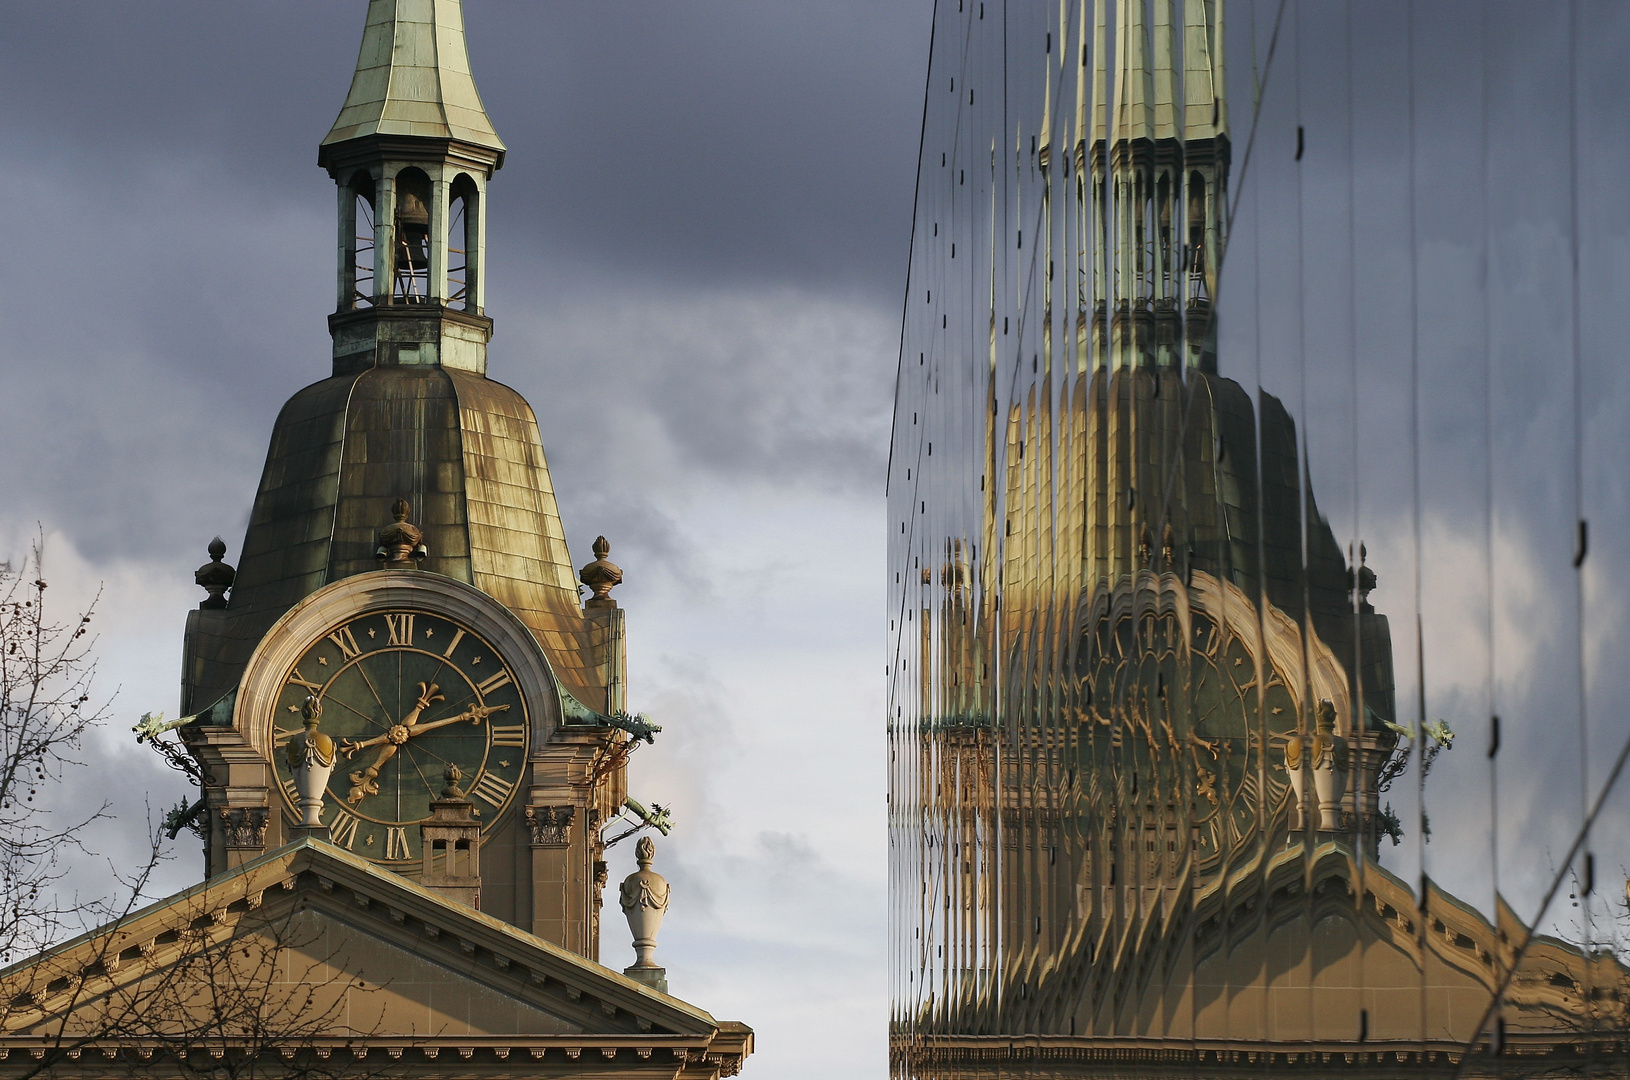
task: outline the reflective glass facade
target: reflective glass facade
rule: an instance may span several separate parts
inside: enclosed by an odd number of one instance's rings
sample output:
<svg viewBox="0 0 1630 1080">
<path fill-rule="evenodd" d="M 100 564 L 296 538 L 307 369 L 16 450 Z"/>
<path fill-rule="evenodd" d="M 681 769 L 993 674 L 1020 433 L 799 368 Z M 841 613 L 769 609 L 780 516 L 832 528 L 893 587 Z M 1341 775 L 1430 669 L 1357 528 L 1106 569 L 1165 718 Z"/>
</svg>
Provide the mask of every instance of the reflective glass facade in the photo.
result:
<svg viewBox="0 0 1630 1080">
<path fill-rule="evenodd" d="M 1609 3 L 1246 3 L 1241 0 L 939 0 L 935 16 L 889 472 L 889 693 L 892 1059 L 896 1076 L 1539 1075 L 1630 1071 L 1627 797 L 1618 776 L 1630 736 L 1619 702 L 1630 687 L 1630 591 L 1613 569 L 1630 544 L 1630 384 L 1614 315 L 1630 284 L 1630 81 L 1612 46 L 1630 17 Z"/>
</svg>

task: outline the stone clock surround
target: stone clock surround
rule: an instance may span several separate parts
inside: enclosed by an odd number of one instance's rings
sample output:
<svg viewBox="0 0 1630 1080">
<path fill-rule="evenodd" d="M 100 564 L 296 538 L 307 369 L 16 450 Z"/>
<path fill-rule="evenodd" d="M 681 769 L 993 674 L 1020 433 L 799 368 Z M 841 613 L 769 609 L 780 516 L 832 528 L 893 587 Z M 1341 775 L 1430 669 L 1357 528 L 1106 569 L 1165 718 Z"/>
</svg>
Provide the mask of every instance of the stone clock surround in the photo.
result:
<svg viewBox="0 0 1630 1080">
<path fill-rule="evenodd" d="M 316 591 L 289 610 L 264 637 L 246 669 L 234 708 L 233 725 L 267 761 L 274 751 L 273 716 L 288 673 L 309 645 L 341 622 L 384 611 L 417 610 L 448 618 L 473 630 L 509 662 L 520 693 L 527 705 L 532 730 L 529 756 L 536 757 L 560 723 L 559 691 L 548 660 L 529 630 L 513 613 L 473 586 L 437 574 L 413 570 L 382 570 L 344 578 Z"/>
<path fill-rule="evenodd" d="M 266 634 L 252 656 L 226 722 L 224 716 L 183 728 L 184 739 L 205 770 L 206 864 L 210 876 L 236 868 L 289 840 L 288 824 L 273 768 L 273 718 L 285 677 L 311 642 L 340 622 L 388 610 L 416 610 L 452 619 L 482 637 L 506 662 L 527 705 L 531 734 L 522 792 L 482 831 L 483 910 L 592 960 L 598 956 L 598 919 L 605 870 L 598 838 L 600 824 L 620 807 L 627 791 L 620 772 L 596 781 L 596 767 L 605 754 L 605 729 L 565 723 L 562 710 L 565 693 L 533 632 L 506 606 L 475 587 L 446 576 L 419 570 L 382 569 L 349 576 L 315 591 L 283 615 Z M 596 612 L 620 624 L 620 608 Z"/>
</svg>

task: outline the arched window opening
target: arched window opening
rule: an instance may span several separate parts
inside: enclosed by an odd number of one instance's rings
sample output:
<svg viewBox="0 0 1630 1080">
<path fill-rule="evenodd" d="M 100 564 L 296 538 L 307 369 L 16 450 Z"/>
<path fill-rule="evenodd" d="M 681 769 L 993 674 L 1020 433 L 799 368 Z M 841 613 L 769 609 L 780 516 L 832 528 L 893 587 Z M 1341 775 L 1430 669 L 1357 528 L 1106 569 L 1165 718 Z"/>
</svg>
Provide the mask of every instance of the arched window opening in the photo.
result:
<svg viewBox="0 0 1630 1080">
<path fill-rule="evenodd" d="M 1207 214 L 1206 205 L 1206 184 L 1202 175 L 1197 171 L 1191 172 L 1188 182 L 1188 213 L 1189 269 L 1188 302 L 1209 301 L 1209 296 L 1205 281 L 1206 263 L 1205 259 Z"/>
<path fill-rule="evenodd" d="M 1154 203 L 1151 179 L 1147 173 L 1140 170 L 1136 173 L 1135 184 L 1134 252 L 1137 295 L 1137 308 L 1148 311 L 1154 292 Z"/>
<path fill-rule="evenodd" d="M 374 208 L 375 188 L 373 179 L 368 173 L 359 173 L 350 182 L 353 216 L 348 306 L 353 309 L 373 306 L 376 293 L 374 285 L 375 252 L 375 231 Z"/>
<path fill-rule="evenodd" d="M 461 175 L 451 184 L 447 231 L 448 269 L 448 305 L 472 311 L 474 306 L 472 265 L 475 246 L 473 238 L 476 200 L 474 184 L 467 175 Z"/>
<path fill-rule="evenodd" d="M 1157 204 L 1158 258 L 1160 277 L 1159 298 L 1169 301 L 1173 294 L 1172 270 L 1172 179 L 1170 173 L 1162 172 L 1156 184 Z"/>
<path fill-rule="evenodd" d="M 417 169 L 406 169 L 395 178 L 395 226 L 392 295 L 394 301 L 400 303 L 426 303 L 430 296 L 430 271 L 431 187 L 428 175 Z"/>
</svg>

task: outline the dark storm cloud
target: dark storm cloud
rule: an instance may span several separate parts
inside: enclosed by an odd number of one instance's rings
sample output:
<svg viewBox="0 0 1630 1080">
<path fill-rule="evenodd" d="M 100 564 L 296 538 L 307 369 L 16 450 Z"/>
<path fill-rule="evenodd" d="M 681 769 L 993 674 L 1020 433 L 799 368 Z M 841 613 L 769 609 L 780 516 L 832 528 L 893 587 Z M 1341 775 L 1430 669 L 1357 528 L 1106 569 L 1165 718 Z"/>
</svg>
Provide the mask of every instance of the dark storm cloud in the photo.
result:
<svg viewBox="0 0 1630 1080">
<path fill-rule="evenodd" d="M 630 526 L 665 517 L 629 480 L 646 471 L 634 447 L 730 482 L 773 480 L 858 491 L 879 488 L 902 267 L 906 256 L 927 23 L 926 4 L 734 5 L 493 4 L 466 5 L 471 61 L 483 98 L 511 153 L 492 190 L 489 275 L 496 328 L 493 373 L 536 403 L 563 497 L 619 486 Z M 323 3 L 5 4 L 0 59 L 10 250 L 0 281 L 13 302 L 1 351 L 12 385 L 0 407 L 0 450 L 34 468 L 0 486 L 11 514 L 63 522 L 95 558 L 197 549 L 212 533 L 241 537 L 270 426 L 283 399 L 328 371 L 325 316 L 331 305 L 333 187 L 313 161 L 350 82 L 366 4 Z M 618 472 L 606 475 L 607 415 L 617 416 Z M 653 552 L 673 545 L 651 534 Z"/>
<path fill-rule="evenodd" d="M 493 227 L 531 257 L 608 266 L 621 275 L 807 283 L 813 280 L 896 293 L 908 225 L 928 9 L 923 4 L 475 4 L 467 5 L 469 52 L 485 105 L 510 149 Z M 344 96 L 361 32 L 364 3 L 278 3 L 127 5 L 7 4 L 0 50 L 0 88 L 10 129 L 61 146 L 95 147 L 108 169 L 151 158 L 210 171 L 220 183 L 252 186 L 260 199 L 329 205 L 313 157 Z"/>
</svg>

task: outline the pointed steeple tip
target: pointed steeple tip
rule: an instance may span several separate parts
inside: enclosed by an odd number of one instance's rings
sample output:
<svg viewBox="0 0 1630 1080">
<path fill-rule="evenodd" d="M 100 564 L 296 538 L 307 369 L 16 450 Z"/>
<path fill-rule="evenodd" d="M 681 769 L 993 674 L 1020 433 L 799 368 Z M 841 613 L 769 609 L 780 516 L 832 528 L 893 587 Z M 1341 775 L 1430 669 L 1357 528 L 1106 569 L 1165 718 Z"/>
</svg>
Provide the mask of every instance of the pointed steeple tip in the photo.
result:
<svg viewBox="0 0 1630 1080">
<path fill-rule="evenodd" d="M 358 61 L 347 98 L 331 130 L 320 145 L 324 152 L 334 145 L 369 136 L 449 139 L 494 151 L 501 163 L 505 148 L 487 117 L 470 70 L 460 0 L 370 0 Z"/>
</svg>

